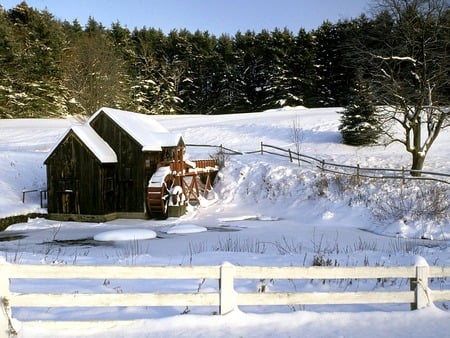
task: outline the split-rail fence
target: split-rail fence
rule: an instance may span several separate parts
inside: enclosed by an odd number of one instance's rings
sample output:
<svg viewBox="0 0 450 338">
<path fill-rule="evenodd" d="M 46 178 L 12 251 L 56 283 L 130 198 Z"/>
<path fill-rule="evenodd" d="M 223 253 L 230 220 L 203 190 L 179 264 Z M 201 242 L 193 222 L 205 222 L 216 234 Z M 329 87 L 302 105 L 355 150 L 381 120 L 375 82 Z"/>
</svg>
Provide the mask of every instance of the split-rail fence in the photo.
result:
<svg viewBox="0 0 450 338">
<path fill-rule="evenodd" d="M 186 146 L 193 147 L 206 147 L 216 149 L 216 156 L 248 155 L 253 154 L 270 155 L 286 159 L 293 163 L 308 165 L 323 172 L 333 173 L 335 174 L 355 177 L 358 183 L 361 178 L 367 178 L 383 180 L 390 179 L 394 179 L 403 181 L 410 180 L 432 181 L 450 184 L 450 174 L 437 172 L 416 170 L 409 170 L 405 168 L 377 168 L 363 167 L 358 164 L 352 165 L 341 164 L 336 162 L 331 162 L 308 155 L 297 152 L 291 149 L 268 144 L 261 142 L 260 149 L 252 151 L 241 151 L 235 150 L 219 145 L 210 145 L 186 144 Z"/>
</svg>

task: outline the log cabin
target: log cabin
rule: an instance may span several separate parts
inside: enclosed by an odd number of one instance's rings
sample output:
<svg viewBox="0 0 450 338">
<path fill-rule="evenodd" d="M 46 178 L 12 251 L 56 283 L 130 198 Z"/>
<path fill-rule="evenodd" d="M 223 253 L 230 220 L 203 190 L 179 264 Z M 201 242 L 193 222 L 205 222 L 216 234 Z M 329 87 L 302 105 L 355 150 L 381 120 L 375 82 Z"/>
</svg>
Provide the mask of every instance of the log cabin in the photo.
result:
<svg viewBox="0 0 450 338">
<path fill-rule="evenodd" d="M 184 142 L 180 134 L 172 134 L 151 116 L 110 108 L 100 108 L 85 124 L 73 126 L 67 130 L 45 159 L 47 178 L 48 218 L 59 220 L 94 221 L 105 221 L 120 217 L 133 218 L 147 218 L 149 215 L 146 204 L 147 187 L 149 180 L 156 171 L 159 164 L 172 161 L 176 150 L 184 149 Z"/>
</svg>

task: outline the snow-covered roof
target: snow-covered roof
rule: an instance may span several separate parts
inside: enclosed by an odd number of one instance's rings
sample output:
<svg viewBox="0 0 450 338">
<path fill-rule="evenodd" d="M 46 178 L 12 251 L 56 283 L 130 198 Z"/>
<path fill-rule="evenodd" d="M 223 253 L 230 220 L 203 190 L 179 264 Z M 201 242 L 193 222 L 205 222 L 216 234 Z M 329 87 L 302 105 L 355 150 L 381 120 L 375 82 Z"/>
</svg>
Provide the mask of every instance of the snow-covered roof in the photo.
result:
<svg viewBox="0 0 450 338">
<path fill-rule="evenodd" d="M 178 145 L 181 135 L 171 133 L 151 116 L 117 109 L 103 107 L 96 112 L 89 120 L 88 123 L 94 120 L 102 112 L 106 114 L 143 147 L 141 151 L 161 151 L 161 147 L 169 147 Z"/>
<path fill-rule="evenodd" d="M 91 152 L 98 158 L 101 163 L 116 163 L 118 162 L 116 153 L 114 151 L 88 124 L 71 127 L 74 133 L 75 133 Z"/>
<path fill-rule="evenodd" d="M 72 131 L 80 140 L 94 155 L 101 163 L 116 163 L 118 162 L 116 154 L 112 148 L 87 124 L 82 125 L 77 125 L 73 126 L 66 131 L 62 136 L 59 142 L 57 142 L 53 148 L 49 153 L 47 157 L 44 162 L 45 163 L 48 159 L 54 152 L 59 145 L 67 136 Z"/>
</svg>

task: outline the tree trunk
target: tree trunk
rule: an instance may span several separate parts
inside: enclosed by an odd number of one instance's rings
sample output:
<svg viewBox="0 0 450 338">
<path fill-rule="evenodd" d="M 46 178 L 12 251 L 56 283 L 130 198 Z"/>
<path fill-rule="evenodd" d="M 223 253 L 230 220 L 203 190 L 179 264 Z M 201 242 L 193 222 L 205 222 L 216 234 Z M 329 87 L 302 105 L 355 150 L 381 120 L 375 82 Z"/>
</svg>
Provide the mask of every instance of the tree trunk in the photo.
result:
<svg viewBox="0 0 450 338">
<path fill-rule="evenodd" d="M 410 176 L 420 177 L 421 175 L 421 171 L 422 171 L 425 160 L 425 156 L 417 153 L 412 153 L 413 161 L 410 173 L 412 175 Z"/>
</svg>

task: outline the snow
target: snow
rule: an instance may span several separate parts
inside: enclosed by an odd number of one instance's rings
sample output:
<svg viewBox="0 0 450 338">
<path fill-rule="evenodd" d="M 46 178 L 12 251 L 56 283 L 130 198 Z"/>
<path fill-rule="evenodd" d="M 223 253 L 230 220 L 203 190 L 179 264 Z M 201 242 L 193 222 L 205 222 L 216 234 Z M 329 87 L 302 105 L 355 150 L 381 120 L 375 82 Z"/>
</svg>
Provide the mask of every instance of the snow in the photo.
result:
<svg viewBox="0 0 450 338">
<path fill-rule="evenodd" d="M 292 121 L 299 120 L 302 131 L 301 153 L 331 162 L 364 167 L 409 168 L 410 158 L 401 145 L 355 147 L 343 146 L 338 128 L 341 108 L 311 109 L 296 107 L 249 114 L 210 116 L 188 115 L 151 117 L 171 134 L 182 134 L 187 144 L 221 145 L 247 154 L 226 156 L 226 165 L 218 174 L 214 191 L 196 205 L 189 205 L 187 215 L 161 220 L 120 219 L 102 223 L 61 222 L 37 218 L 12 225 L 0 234 L 0 261 L 19 264 L 134 265 L 152 266 L 179 265 L 219 265 L 225 261 L 235 265 L 282 266 L 310 266 L 317 255 L 340 266 L 379 266 L 450 265 L 450 221 L 448 215 L 436 221 L 410 213 L 399 219 L 374 217 L 373 208 L 392 197 L 403 196 L 402 202 L 408 206 L 421 190 L 420 186 L 391 181 L 369 181 L 357 186 L 350 180 L 323 174 L 314 166 L 258 152 L 261 142 L 294 150 L 291 129 Z M 13 308 L 15 328 L 20 328 L 19 337 L 278 337 L 444 337 L 450 330 L 449 302 L 436 302 L 423 310 L 409 312 L 409 304 L 393 304 L 242 307 L 225 316 L 212 315 L 216 308 L 177 307 L 119 308 L 58 309 Z M 0 217 L 36 212 L 46 213 L 40 206 L 39 194 L 29 194 L 22 204 L 22 189 L 45 188 L 45 168 L 43 162 L 55 144 L 75 122 L 74 120 L 0 120 Z M 58 290 L 69 292 L 138 292 L 193 289 L 217 290 L 217 283 L 194 281 L 187 286 L 185 281 L 138 282 L 130 280 L 87 281 L 75 280 L 65 286 L 59 281 L 14 281 L 10 285 L 17 292 L 54 292 Z M 331 291 L 409 290 L 409 281 L 390 279 L 380 283 L 376 281 L 342 282 L 264 280 L 269 290 Z M 50 331 L 27 324 L 27 320 L 96 320 L 126 320 L 112 325 L 107 331 L 81 324 L 77 333 L 62 329 Z M 448 147 L 450 132 L 444 129 L 428 154 L 424 170 L 450 173 L 450 162 Z M 187 155 L 192 159 L 208 159 L 217 151 L 213 148 L 187 147 Z M 241 292 L 254 292 L 262 281 L 236 282 L 235 288 Z M 430 289 L 450 289 L 449 281 L 432 279 Z M 432 207 L 424 205 L 424 211 Z"/>
<path fill-rule="evenodd" d="M 180 186 L 175 186 L 170 189 L 170 195 L 178 195 L 183 193 L 182 187 Z"/>
<path fill-rule="evenodd" d="M 207 228 L 204 227 L 191 224 L 184 224 L 182 225 L 176 225 L 170 228 L 167 232 L 169 234 L 182 234 L 197 233 L 207 231 Z"/>
<path fill-rule="evenodd" d="M 421 256 L 416 256 L 415 262 L 415 266 L 429 266 L 429 265 L 425 258 Z"/>
<path fill-rule="evenodd" d="M 146 229 L 122 229 L 120 230 L 113 230 L 104 232 L 94 235 L 94 240 L 99 241 L 121 241 L 140 240 L 151 239 L 156 238 L 157 234 L 154 231 Z"/>
<path fill-rule="evenodd" d="M 157 188 L 158 187 L 162 187 L 165 183 L 165 178 L 170 172 L 170 167 L 168 166 L 162 166 L 164 167 L 159 167 L 156 171 L 152 176 L 148 183 L 148 187 L 153 187 Z"/>
<path fill-rule="evenodd" d="M 89 120 L 88 122 L 94 120 L 102 111 L 106 114 L 141 145 L 143 151 L 160 151 L 162 147 L 173 146 L 177 146 L 181 136 L 182 135 L 169 132 L 166 128 L 159 124 L 152 116 L 135 113 L 111 108 L 103 107 L 96 112 Z"/>
<path fill-rule="evenodd" d="M 76 125 L 71 127 L 63 136 L 59 142 L 55 144 L 54 148 L 49 152 L 48 158 L 50 157 L 58 145 L 71 131 L 75 133 L 88 149 L 92 151 L 92 152 L 101 163 L 117 163 L 117 157 L 115 151 L 87 124 L 82 125 Z"/>
</svg>

